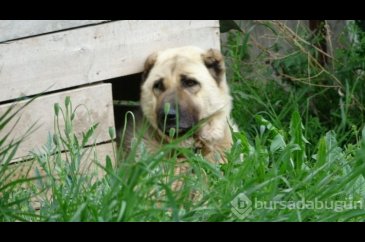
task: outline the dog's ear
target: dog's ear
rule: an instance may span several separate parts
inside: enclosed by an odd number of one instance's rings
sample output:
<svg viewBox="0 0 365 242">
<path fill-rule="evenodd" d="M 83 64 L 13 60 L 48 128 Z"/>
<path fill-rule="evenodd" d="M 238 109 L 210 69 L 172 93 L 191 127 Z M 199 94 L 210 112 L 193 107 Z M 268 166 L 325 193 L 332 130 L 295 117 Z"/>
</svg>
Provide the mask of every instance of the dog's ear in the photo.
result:
<svg viewBox="0 0 365 242">
<path fill-rule="evenodd" d="M 204 63 L 208 69 L 210 73 L 217 82 L 218 86 L 224 78 L 225 69 L 224 60 L 224 59 L 220 51 L 218 50 L 213 49 L 209 49 L 207 52 L 202 54 L 202 58 Z"/>
<path fill-rule="evenodd" d="M 144 65 L 144 70 L 142 76 L 142 83 L 146 80 L 150 72 L 150 71 L 153 67 L 157 59 L 157 52 L 152 53 L 150 56 L 149 55 L 145 62 Z"/>
</svg>

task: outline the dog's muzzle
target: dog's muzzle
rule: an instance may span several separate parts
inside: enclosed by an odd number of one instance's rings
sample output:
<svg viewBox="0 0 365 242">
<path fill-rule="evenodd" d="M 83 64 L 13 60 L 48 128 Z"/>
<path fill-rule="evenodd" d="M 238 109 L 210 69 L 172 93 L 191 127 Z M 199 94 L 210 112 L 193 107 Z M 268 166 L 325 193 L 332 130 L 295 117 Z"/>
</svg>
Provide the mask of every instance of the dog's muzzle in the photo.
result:
<svg viewBox="0 0 365 242">
<path fill-rule="evenodd" d="M 186 110 L 182 109 L 179 105 L 174 105 L 170 104 L 168 109 L 166 111 L 166 108 L 161 108 L 158 113 L 157 118 L 158 128 L 167 135 L 171 134 L 170 133 L 170 129 L 174 127 L 176 135 L 182 135 L 189 131 L 194 125 L 196 123 L 194 119 L 192 114 L 189 114 Z"/>
</svg>

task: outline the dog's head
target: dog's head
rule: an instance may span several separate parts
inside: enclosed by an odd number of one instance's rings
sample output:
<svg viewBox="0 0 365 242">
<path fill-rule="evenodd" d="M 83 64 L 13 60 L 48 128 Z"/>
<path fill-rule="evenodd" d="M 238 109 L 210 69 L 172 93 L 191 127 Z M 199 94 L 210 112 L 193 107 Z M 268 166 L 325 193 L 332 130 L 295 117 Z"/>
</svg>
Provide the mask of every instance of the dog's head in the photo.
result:
<svg viewBox="0 0 365 242">
<path fill-rule="evenodd" d="M 167 134 L 171 128 L 175 128 L 178 134 L 183 134 L 189 130 L 201 120 L 214 114 L 226 105 L 230 105 L 230 99 L 227 99 L 228 88 L 226 84 L 224 62 L 221 53 L 217 50 L 210 49 L 206 51 L 196 47 L 188 46 L 189 47 L 174 48 L 154 53 L 147 58 L 143 75 L 143 80 L 141 88 L 141 105 L 144 115 L 155 129 L 158 129 L 162 133 Z"/>
</svg>

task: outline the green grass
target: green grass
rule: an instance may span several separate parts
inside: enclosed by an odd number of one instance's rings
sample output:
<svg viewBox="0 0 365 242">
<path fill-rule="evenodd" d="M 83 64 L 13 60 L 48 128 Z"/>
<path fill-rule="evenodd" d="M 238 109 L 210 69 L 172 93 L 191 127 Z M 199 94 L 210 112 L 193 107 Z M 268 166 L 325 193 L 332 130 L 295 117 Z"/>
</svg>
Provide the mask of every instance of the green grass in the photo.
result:
<svg viewBox="0 0 365 242">
<path fill-rule="evenodd" d="M 267 56 L 261 54 L 255 59 L 249 59 L 249 31 L 230 33 L 228 43 L 224 50 L 229 66 L 229 77 L 234 103 L 233 115 L 240 128 L 240 132 L 234 134 L 234 144 L 231 151 L 227 153 L 228 163 L 222 165 L 212 164 L 190 150 L 178 148 L 176 144 L 167 145 L 155 154 L 148 154 L 136 139 L 135 149 L 141 149 L 141 155 L 137 158 L 133 152 L 123 159 L 117 168 L 112 164 L 116 156 L 99 157 L 94 147 L 84 148 L 91 139 L 97 125 L 92 123 L 82 138 L 76 138 L 73 123 L 77 117 L 76 108 L 72 108 L 72 100 L 66 99 L 64 104 L 55 104 L 55 129 L 42 150 L 34 154 L 35 162 L 45 170 L 46 176 L 33 180 L 8 181 L 5 176 L 8 166 L 2 166 L 0 192 L 0 221 L 7 221 L 365 221 L 365 129 L 363 125 L 363 115 L 359 113 L 363 101 L 359 81 L 350 82 L 339 76 L 343 75 L 352 80 L 356 73 L 349 69 L 359 64 L 359 56 L 353 57 L 350 64 L 338 66 L 323 77 L 313 80 L 319 84 L 336 82 L 336 78 L 342 81 L 341 93 L 328 87 L 315 87 L 307 84 L 289 83 L 289 89 L 271 78 L 273 69 L 266 65 Z M 179 153 L 189 158 L 190 171 L 178 177 L 173 175 Z M 107 174 L 96 179 L 96 170 L 83 173 L 81 162 L 86 159 L 92 161 Z M 305 57 L 303 68 L 289 73 L 304 78 L 308 65 L 313 73 L 320 70 Z M 11 157 L 12 150 L 0 142 L 0 157 Z M 171 184 L 178 179 L 185 181 L 180 191 L 171 191 Z M 348 48 L 346 56 L 343 51 L 335 58 L 346 58 L 356 50 Z M 39 199 L 41 210 L 34 210 L 31 199 Z M 311 102 L 331 98 L 326 107 Z M 289 54 L 287 58 L 279 60 L 290 67 L 293 60 Z M 62 119 L 67 124 L 65 129 L 59 129 L 59 123 Z M 65 158 L 60 151 L 65 148 L 71 151 Z M 192 193 L 199 194 L 200 199 L 191 199 Z M 262 82 L 255 79 L 255 73 L 259 73 Z M 245 201 L 242 194 L 252 201 L 251 205 Z M 275 22 L 268 22 L 271 28 L 275 30 Z M 114 131 L 110 129 L 110 136 L 115 137 Z M 311 46 L 305 46 L 312 51 Z"/>
</svg>

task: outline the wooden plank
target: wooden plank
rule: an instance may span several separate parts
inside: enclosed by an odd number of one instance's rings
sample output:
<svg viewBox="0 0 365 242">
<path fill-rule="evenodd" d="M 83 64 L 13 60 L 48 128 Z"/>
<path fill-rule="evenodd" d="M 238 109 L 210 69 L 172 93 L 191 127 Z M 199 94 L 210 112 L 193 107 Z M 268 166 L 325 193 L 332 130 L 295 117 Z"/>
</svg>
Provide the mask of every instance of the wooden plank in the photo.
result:
<svg viewBox="0 0 365 242">
<path fill-rule="evenodd" d="M 108 20 L 0 20 L 0 42 L 37 35 L 47 33 L 78 27 L 106 22 Z"/>
<path fill-rule="evenodd" d="M 79 105 L 83 105 L 77 109 L 74 123 L 74 131 L 77 137 L 82 137 L 82 132 L 86 132 L 91 125 L 98 122 L 99 124 L 94 136 L 90 140 L 89 144 L 98 143 L 110 140 L 108 132 L 108 127 L 114 127 L 114 121 L 113 106 L 111 84 L 101 84 L 90 86 L 43 96 L 36 99 L 19 114 L 20 119 L 15 128 L 11 131 L 11 135 L 8 140 L 22 136 L 30 126 L 36 122 L 41 126 L 26 139 L 20 145 L 15 158 L 19 158 L 28 155 L 30 151 L 39 149 L 46 144 L 49 133 L 54 133 L 54 104 L 58 102 L 65 111 L 64 102 L 66 96 L 70 96 L 73 109 Z M 12 127 L 16 120 L 15 118 L 12 122 L 7 125 L 0 135 L 1 139 Z M 0 115 L 6 111 L 10 104 L 0 106 Z M 60 116 L 60 129 L 62 133 L 65 126 L 61 113 Z M 25 101 L 17 103 L 17 106 L 23 105 Z"/>
<path fill-rule="evenodd" d="M 148 55 L 157 50 L 186 45 L 195 45 L 204 48 L 220 48 L 219 27 L 219 21 L 214 20 L 180 21 L 115 21 L 104 24 L 81 28 L 9 42 L 0 45 L 0 102 L 16 98 L 22 95 L 32 95 L 46 90 L 56 90 L 140 72 L 143 70 L 143 64 Z"/>
</svg>

